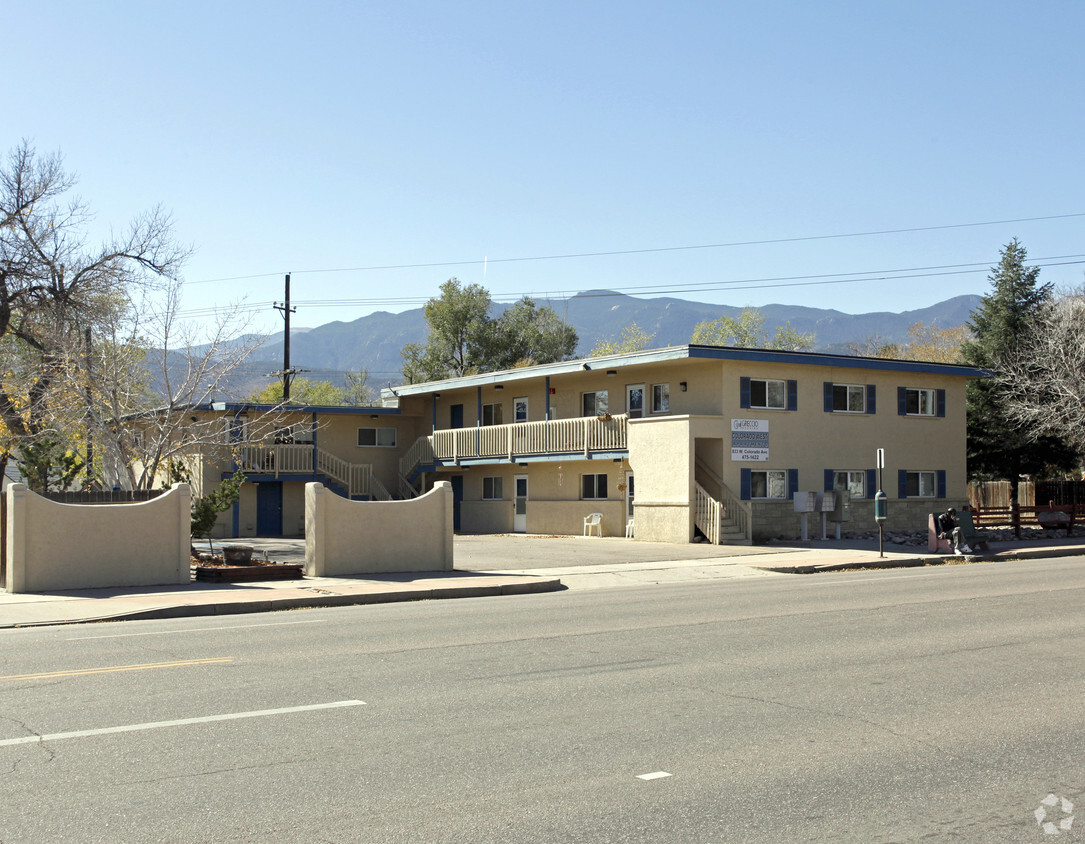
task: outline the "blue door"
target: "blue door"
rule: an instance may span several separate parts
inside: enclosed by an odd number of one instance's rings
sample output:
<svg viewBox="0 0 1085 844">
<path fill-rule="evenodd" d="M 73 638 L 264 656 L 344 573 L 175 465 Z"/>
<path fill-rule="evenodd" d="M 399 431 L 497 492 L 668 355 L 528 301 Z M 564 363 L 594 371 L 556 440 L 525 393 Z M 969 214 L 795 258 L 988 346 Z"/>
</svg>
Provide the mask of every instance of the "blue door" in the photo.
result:
<svg viewBox="0 0 1085 844">
<path fill-rule="evenodd" d="M 461 404 L 450 405 L 450 428 L 454 429 L 463 428 L 463 405 Z M 462 476 L 460 479 L 462 484 Z"/>
<path fill-rule="evenodd" d="M 282 522 L 282 507 L 283 495 L 281 482 L 267 482 L 256 484 L 257 496 L 257 536 L 279 536 L 283 535 Z"/>
<path fill-rule="evenodd" d="M 463 499 L 463 475 L 454 475 L 450 477 L 450 481 L 453 494 L 453 506 L 454 530 L 459 532 L 461 524 L 461 503 Z"/>
</svg>

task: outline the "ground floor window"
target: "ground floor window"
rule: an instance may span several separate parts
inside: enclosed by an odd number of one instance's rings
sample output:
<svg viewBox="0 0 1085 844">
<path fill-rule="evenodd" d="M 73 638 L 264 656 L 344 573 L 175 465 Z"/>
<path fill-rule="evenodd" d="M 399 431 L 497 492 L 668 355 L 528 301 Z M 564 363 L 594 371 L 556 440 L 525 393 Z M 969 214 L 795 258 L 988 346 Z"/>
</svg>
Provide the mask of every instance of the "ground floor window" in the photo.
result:
<svg viewBox="0 0 1085 844">
<path fill-rule="evenodd" d="M 906 497 L 936 497 L 937 492 L 936 481 L 936 475 L 934 471 L 908 471 L 906 475 Z"/>
<path fill-rule="evenodd" d="M 754 499 L 787 499 L 787 473 L 783 470 L 750 470 L 750 497 Z"/>
<path fill-rule="evenodd" d="M 866 497 L 866 473 L 864 469 L 863 471 L 835 471 L 833 477 L 833 489 L 839 491 L 845 490 L 849 491 L 853 499 Z"/>
<path fill-rule="evenodd" d="M 607 474 L 585 474 L 581 476 L 582 483 L 581 494 L 581 498 L 587 500 L 598 500 L 607 498 Z"/>
<path fill-rule="evenodd" d="M 501 500 L 503 497 L 503 478 L 498 476 L 496 477 L 483 477 L 483 485 L 482 500 Z"/>
</svg>

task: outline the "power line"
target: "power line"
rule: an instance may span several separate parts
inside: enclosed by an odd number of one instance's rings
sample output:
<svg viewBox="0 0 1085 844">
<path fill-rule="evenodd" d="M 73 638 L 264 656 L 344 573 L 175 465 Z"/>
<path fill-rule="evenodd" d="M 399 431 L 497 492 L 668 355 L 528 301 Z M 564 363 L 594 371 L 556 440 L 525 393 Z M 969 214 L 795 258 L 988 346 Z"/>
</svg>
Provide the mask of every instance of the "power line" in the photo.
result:
<svg viewBox="0 0 1085 844">
<path fill-rule="evenodd" d="M 804 242 L 969 228 L 1016 223 L 1045 221 L 1085 217 L 1085 211 L 1077 213 L 951 224 L 781 238 L 621 250 L 600 251 L 500 258 L 485 258 L 481 260 L 455 260 L 431 262 L 303 270 L 294 273 L 312 274 L 379 271 L 389 270 L 481 265 L 485 263 L 509 263 L 644 254 Z M 189 285 L 276 277 L 281 276 L 282 272 L 277 272 L 191 281 L 184 282 Z"/>
<path fill-rule="evenodd" d="M 706 292 L 716 290 L 768 289 L 903 280 L 984 272 L 990 269 L 989 261 L 973 263 L 855 272 L 729 280 L 725 281 L 624 286 L 604 291 L 571 294 L 566 291 L 549 291 L 533 293 L 493 294 L 490 299 L 499 303 L 514 302 L 525 296 L 544 301 L 567 301 L 573 294 L 580 298 L 590 298 L 629 295 L 628 290 L 640 295 Z M 379 298 L 295 300 L 295 304 L 309 308 L 422 306 L 433 297 L 387 297 Z M 1077 254 L 1036 259 L 1028 262 L 1030 266 L 1045 267 L 1077 265 L 1085 262 L 1085 255 Z M 181 316 L 194 318 L 217 315 L 226 307 L 212 307 L 182 311 Z M 244 313 L 261 311 L 271 306 L 271 302 L 254 302 L 235 306 L 238 311 Z"/>
</svg>

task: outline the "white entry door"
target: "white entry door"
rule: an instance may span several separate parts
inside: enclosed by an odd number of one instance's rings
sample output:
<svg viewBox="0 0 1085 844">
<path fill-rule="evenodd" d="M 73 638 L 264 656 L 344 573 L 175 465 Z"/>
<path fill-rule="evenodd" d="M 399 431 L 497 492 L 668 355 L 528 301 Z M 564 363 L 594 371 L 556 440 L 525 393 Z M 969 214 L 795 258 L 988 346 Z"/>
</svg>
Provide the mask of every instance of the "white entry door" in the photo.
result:
<svg viewBox="0 0 1085 844">
<path fill-rule="evenodd" d="M 626 386 L 626 408 L 629 418 L 640 418 L 644 416 L 645 384 L 635 384 Z"/>
<path fill-rule="evenodd" d="M 526 533 L 526 506 L 528 498 L 528 475 L 516 475 L 514 478 L 514 519 L 513 532 Z"/>
</svg>

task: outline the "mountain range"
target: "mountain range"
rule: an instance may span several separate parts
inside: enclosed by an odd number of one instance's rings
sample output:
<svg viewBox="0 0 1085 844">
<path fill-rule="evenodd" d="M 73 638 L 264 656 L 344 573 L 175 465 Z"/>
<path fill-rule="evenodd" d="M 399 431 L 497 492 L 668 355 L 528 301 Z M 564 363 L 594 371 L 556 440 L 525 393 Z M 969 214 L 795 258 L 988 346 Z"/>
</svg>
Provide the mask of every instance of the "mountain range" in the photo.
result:
<svg viewBox="0 0 1085 844">
<path fill-rule="evenodd" d="M 368 370 L 373 388 L 401 382 L 401 350 L 405 343 L 426 341 L 427 327 L 422 307 L 398 313 L 377 312 L 349 322 L 335 321 L 313 328 L 291 330 L 291 366 L 305 371 L 303 376 L 312 380 L 339 383 L 345 370 Z M 653 335 L 650 347 L 688 344 L 697 322 L 740 315 L 744 308 L 669 298 L 639 298 L 604 290 L 588 290 L 553 306 L 559 317 L 575 328 L 579 338 L 577 356 L 587 356 L 597 341 L 616 337 L 631 322 Z M 849 345 L 875 338 L 888 343 L 906 342 L 908 327 L 918 322 L 944 329 L 966 323 L 981 299 L 976 294 L 955 297 L 924 308 L 897 313 L 885 312 L 850 314 L 837 310 L 774 304 L 757 308 L 765 319 L 765 328 L 770 336 L 785 323 L 798 332 L 814 334 L 816 351 L 850 354 Z M 283 332 L 271 335 L 233 381 L 232 393 L 247 389 L 241 385 L 268 383 L 266 375 L 283 367 Z M 494 305 L 495 316 L 508 306 Z"/>
</svg>

